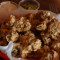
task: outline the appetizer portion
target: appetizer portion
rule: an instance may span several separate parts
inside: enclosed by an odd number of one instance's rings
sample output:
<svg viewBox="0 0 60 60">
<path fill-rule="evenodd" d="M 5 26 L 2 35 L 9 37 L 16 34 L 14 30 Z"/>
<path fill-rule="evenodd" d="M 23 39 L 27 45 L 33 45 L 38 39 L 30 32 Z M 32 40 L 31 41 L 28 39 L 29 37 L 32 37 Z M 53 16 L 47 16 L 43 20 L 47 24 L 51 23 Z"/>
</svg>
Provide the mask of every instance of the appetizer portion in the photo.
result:
<svg viewBox="0 0 60 60">
<path fill-rule="evenodd" d="M 54 60 L 55 58 L 59 59 L 60 53 L 60 40 L 59 42 L 60 36 L 60 21 L 54 17 L 50 17 L 50 13 L 46 11 L 40 10 L 42 11 L 37 12 L 39 13 L 33 14 L 29 14 L 22 16 L 19 17 L 21 18 L 17 18 L 13 15 L 11 15 L 9 20 L 5 20 L 1 22 L 0 27 L 0 45 L 3 46 L 7 45 L 11 40 L 13 43 L 14 43 L 12 51 L 12 55 L 13 57 L 17 57 L 20 58 L 18 57 L 25 58 L 40 58 L 40 60 Z"/>
</svg>

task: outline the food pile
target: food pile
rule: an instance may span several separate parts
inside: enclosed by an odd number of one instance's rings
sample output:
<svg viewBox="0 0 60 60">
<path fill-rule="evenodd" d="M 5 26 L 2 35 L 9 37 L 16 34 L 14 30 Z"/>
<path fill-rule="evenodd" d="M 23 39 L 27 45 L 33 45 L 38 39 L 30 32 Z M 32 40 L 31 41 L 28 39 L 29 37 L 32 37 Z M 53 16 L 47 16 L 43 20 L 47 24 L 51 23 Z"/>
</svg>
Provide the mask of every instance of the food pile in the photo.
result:
<svg viewBox="0 0 60 60">
<path fill-rule="evenodd" d="M 46 11 L 40 10 L 42 11 L 37 12 L 39 13 L 33 14 L 27 14 L 23 16 L 20 16 L 20 18 L 17 18 L 13 15 L 11 15 L 9 20 L 5 20 L 1 22 L 0 27 L 0 44 L 1 46 L 5 46 L 11 41 L 13 41 L 14 45 L 12 51 L 12 56 L 14 57 L 29 58 L 40 58 L 42 60 L 51 60 L 59 56 L 60 56 L 60 40 L 59 42 L 60 36 L 60 21 L 58 20 L 54 17 L 50 17 L 50 13 Z"/>
</svg>

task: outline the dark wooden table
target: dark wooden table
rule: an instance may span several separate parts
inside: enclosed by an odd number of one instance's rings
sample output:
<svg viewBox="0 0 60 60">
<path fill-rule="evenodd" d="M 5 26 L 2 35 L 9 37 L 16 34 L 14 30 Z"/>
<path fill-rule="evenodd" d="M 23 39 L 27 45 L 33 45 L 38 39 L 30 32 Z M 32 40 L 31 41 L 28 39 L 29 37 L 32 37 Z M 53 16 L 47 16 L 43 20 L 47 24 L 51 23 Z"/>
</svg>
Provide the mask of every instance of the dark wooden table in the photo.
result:
<svg viewBox="0 0 60 60">
<path fill-rule="evenodd" d="M 51 8 L 48 6 L 51 4 L 55 4 L 56 7 L 54 7 L 58 9 L 56 10 L 59 12 L 52 11 L 55 12 L 56 13 L 60 13 L 60 0 L 37 0 L 40 4 L 40 9 L 44 10 L 48 10 L 53 11 L 49 9 Z M 0 2 L 5 1 L 13 1 L 17 3 L 19 3 L 20 0 L 0 0 Z"/>
</svg>

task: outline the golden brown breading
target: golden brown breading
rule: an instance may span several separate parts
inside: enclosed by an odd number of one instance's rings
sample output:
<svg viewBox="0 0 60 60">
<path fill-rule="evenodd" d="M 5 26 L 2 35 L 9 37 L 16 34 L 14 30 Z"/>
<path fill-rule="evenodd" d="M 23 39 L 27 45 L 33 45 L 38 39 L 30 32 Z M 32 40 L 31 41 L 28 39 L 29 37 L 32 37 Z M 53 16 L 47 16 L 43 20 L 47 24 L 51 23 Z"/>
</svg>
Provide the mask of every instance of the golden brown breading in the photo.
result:
<svg viewBox="0 0 60 60">
<path fill-rule="evenodd" d="M 20 20 L 15 21 L 14 25 L 13 26 L 13 30 L 16 31 L 20 32 L 27 31 L 31 29 L 31 22 L 30 24 L 29 20 L 25 19 L 25 17 L 21 17 Z M 13 18 L 14 18 L 14 17 L 13 16 Z M 13 20 L 13 22 L 14 22 L 14 21 Z"/>
<path fill-rule="evenodd" d="M 40 58 L 44 55 L 42 54 L 48 54 L 50 52 L 50 48 L 47 46 L 45 45 L 43 46 L 39 49 L 36 51 L 32 51 L 32 52 L 28 54 L 26 58 Z"/>
<path fill-rule="evenodd" d="M 20 57 L 20 43 L 14 43 L 12 51 L 12 56 L 16 57 Z"/>
<path fill-rule="evenodd" d="M 49 22 L 48 29 L 47 30 L 52 38 L 56 40 L 59 36 L 60 38 L 60 21 L 56 20 L 58 19 L 53 18 L 50 23 Z"/>
<path fill-rule="evenodd" d="M 57 52 L 53 50 L 47 54 L 43 54 L 43 57 L 42 55 L 41 60 L 56 60 L 54 59 L 58 60 L 57 59 L 59 60 L 59 56 Z"/>
<path fill-rule="evenodd" d="M 18 40 L 19 36 L 19 34 L 17 32 L 13 31 L 6 36 L 6 39 L 9 43 L 9 41 L 13 41 L 14 42 Z"/>
<path fill-rule="evenodd" d="M 20 36 L 19 40 L 20 39 L 20 42 L 19 43 L 14 43 L 13 50 L 12 50 L 12 54 L 14 57 L 18 57 L 15 54 L 19 53 L 17 51 L 18 51 L 18 49 L 16 49 L 16 45 L 17 47 L 19 46 L 19 52 L 20 52 L 20 55 L 19 56 L 23 58 L 26 58 L 27 55 L 28 55 L 28 53 L 31 53 L 32 51 L 36 51 L 41 48 L 41 41 L 38 39 L 35 38 L 35 39 L 32 39 L 31 42 L 27 36 Z M 19 45 L 17 46 L 17 44 Z M 16 50 L 14 51 L 14 50 Z M 23 37 L 23 38 L 22 37 Z M 22 39 L 21 39 L 22 38 Z M 15 52 L 16 51 L 16 52 Z"/>
<path fill-rule="evenodd" d="M 60 53 L 60 41 L 54 41 L 51 46 L 51 48 L 52 48 L 58 52 L 60 55 L 59 51 Z"/>
<path fill-rule="evenodd" d="M 41 35 L 42 41 L 43 39 L 44 44 L 50 45 L 52 41 L 52 39 L 50 37 L 49 33 L 47 33 L 43 31 L 42 31 L 40 35 Z"/>
<path fill-rule="evenodd" d="M 0 45 L 7 45 L 9 41 L 13 41 L 14 45 L 12 51 L 12 56 L 14 57 L 29 58 L 41 58 L 41 60 L 51 60 L 58 56 L 58 53 L 60 56 L 60 40 L 59 42 L 60 34 L 60 21 L 58 21 L 58 19 L 51 17 L 50 18 L 50 13 L 46 11 L 41 10 L 35 14 L 30 14 L 32 13 L 22 16 L 21 15 L 19 19 L 17 18 L 13 15 L 11 15 L 9 20 L 4 20 L 6 21 L 1 22 L 0 27 L 0 39 L 1 37 L 0 41 Z M 5 42 L 5 44 L 2 43 Z"/>
<path fill-rule="evenodd" d="M 40 24 L 35 28 L 40 31 L 42 30 L 45 30 L 47 28 L 46 25 L 47 24 L 42 23 L 44 24 Z"/>
</svg>

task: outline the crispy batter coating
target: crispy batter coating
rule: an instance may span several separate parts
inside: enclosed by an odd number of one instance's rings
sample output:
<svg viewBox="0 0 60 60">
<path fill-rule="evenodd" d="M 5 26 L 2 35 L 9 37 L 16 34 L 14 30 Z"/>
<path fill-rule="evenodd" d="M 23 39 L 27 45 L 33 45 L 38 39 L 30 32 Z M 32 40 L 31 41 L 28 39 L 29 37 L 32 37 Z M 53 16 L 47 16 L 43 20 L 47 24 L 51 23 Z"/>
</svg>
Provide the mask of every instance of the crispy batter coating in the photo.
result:
<svg viewBox="0 0 60 60">
<path fill-rule="evenodd" d="M 58 19 L 53 18 L 51 22 L 49 23 L 48 27 L 48 31 L 51 37 L 56 40 L 59 36 L 60 38 L 60 21 L 56 20 Z"/>
<path fill-rule="evenodd" d="M 44 44 L 49 45 L 51 44 L 52 40 L 50 37 L 49 33 L 45 33 L 43 30 L 41 33 L 41 37 L 44 43 Z"/>
<path fill-rule="evenodd" d="M 60 55 L 60 41 L 54 41 L 51 46 L 51 48 L 52 48 L 58 52 Z"/>
<path fill-rule="evenodd" d="M 20 32 L 27 31 L 31 29 L 31 24 L 28 19 L 25 19 L 25 17 L 21 17 L 19 21 L 18 19 L 16 22 L 14 15 L 10 22 L 11 25 L 13 25 L 13 30 L 16 31 Z"/>
<path fill-rule="evenodd" d="M 14 43 L 13 50 L 12 50 L 12 54 L 13 56 L 16 57 L 16 55 L 15 54 L 19 53 L 17 52 L 18 50 L 20 51 L 19 56 L 23 58 L 26 58 L 26 56 L 28 55 L 28 53 L 31 53 L 32 51 L 36 51 L 41 48 L 41 44 L 42 44 L 40 40 L 35 38 L 34 39 L 29 39 L 28 36 L 20 36 L 19 40 L 20 39 L 19 43 L 18 43 L 19 49 L 16 48 L 17 45 L 17 43 Z M 16 50 L 14 51 L 14 50 Z M 15 52 L 16 51 L 16 52 Z"/>
<path fill-rule="evenodd" d="M 55 18 L 51 17 L 50 18 L 50 13 L 46 11 L 41 10 L 35 14 L 30 14 L 32 13 L 22 16 L 21 15 L 19 19 L 17 18 L 13 15 L 11 15 L 9 20 L 5 20 L 1 22 L 0 27 L 0 45 L 3 45 L 4 46 L 8 44 L 8 42 L 13 41 L 14 45 L 12 51 L 12 56 L 16 57 L 27 58 L 40 58 L 40 60 L 51 60 L 57 57 L 59 53 L 59 57 L 60 55 L 60 40 L 59 42 L 60 34 L 60 21 L 54 17 Z"/>
<path fill-rule="evenodd" d="M 13 42 L 17 41 L 17 40 L 19 36 L 20 35 L 16 32 L 14 31 L 10 33 L 6 36 L 6 39 L 9 43 L 9 41 L 13 41 Z"/>
<path fill-rule="evenodd" d="M 43 57 L 41 57 L 41 60 L 54 60 L 57 59 L 55 60 L 59 59 L 58 60 L 60 59 L 56 58 L 58 59 L 55 58 L 58 57 L 59 57 L 58 53 L 56 51 L 52 50 L 52 51 L 46 54 L 43 54 Z"/>
</svg>

